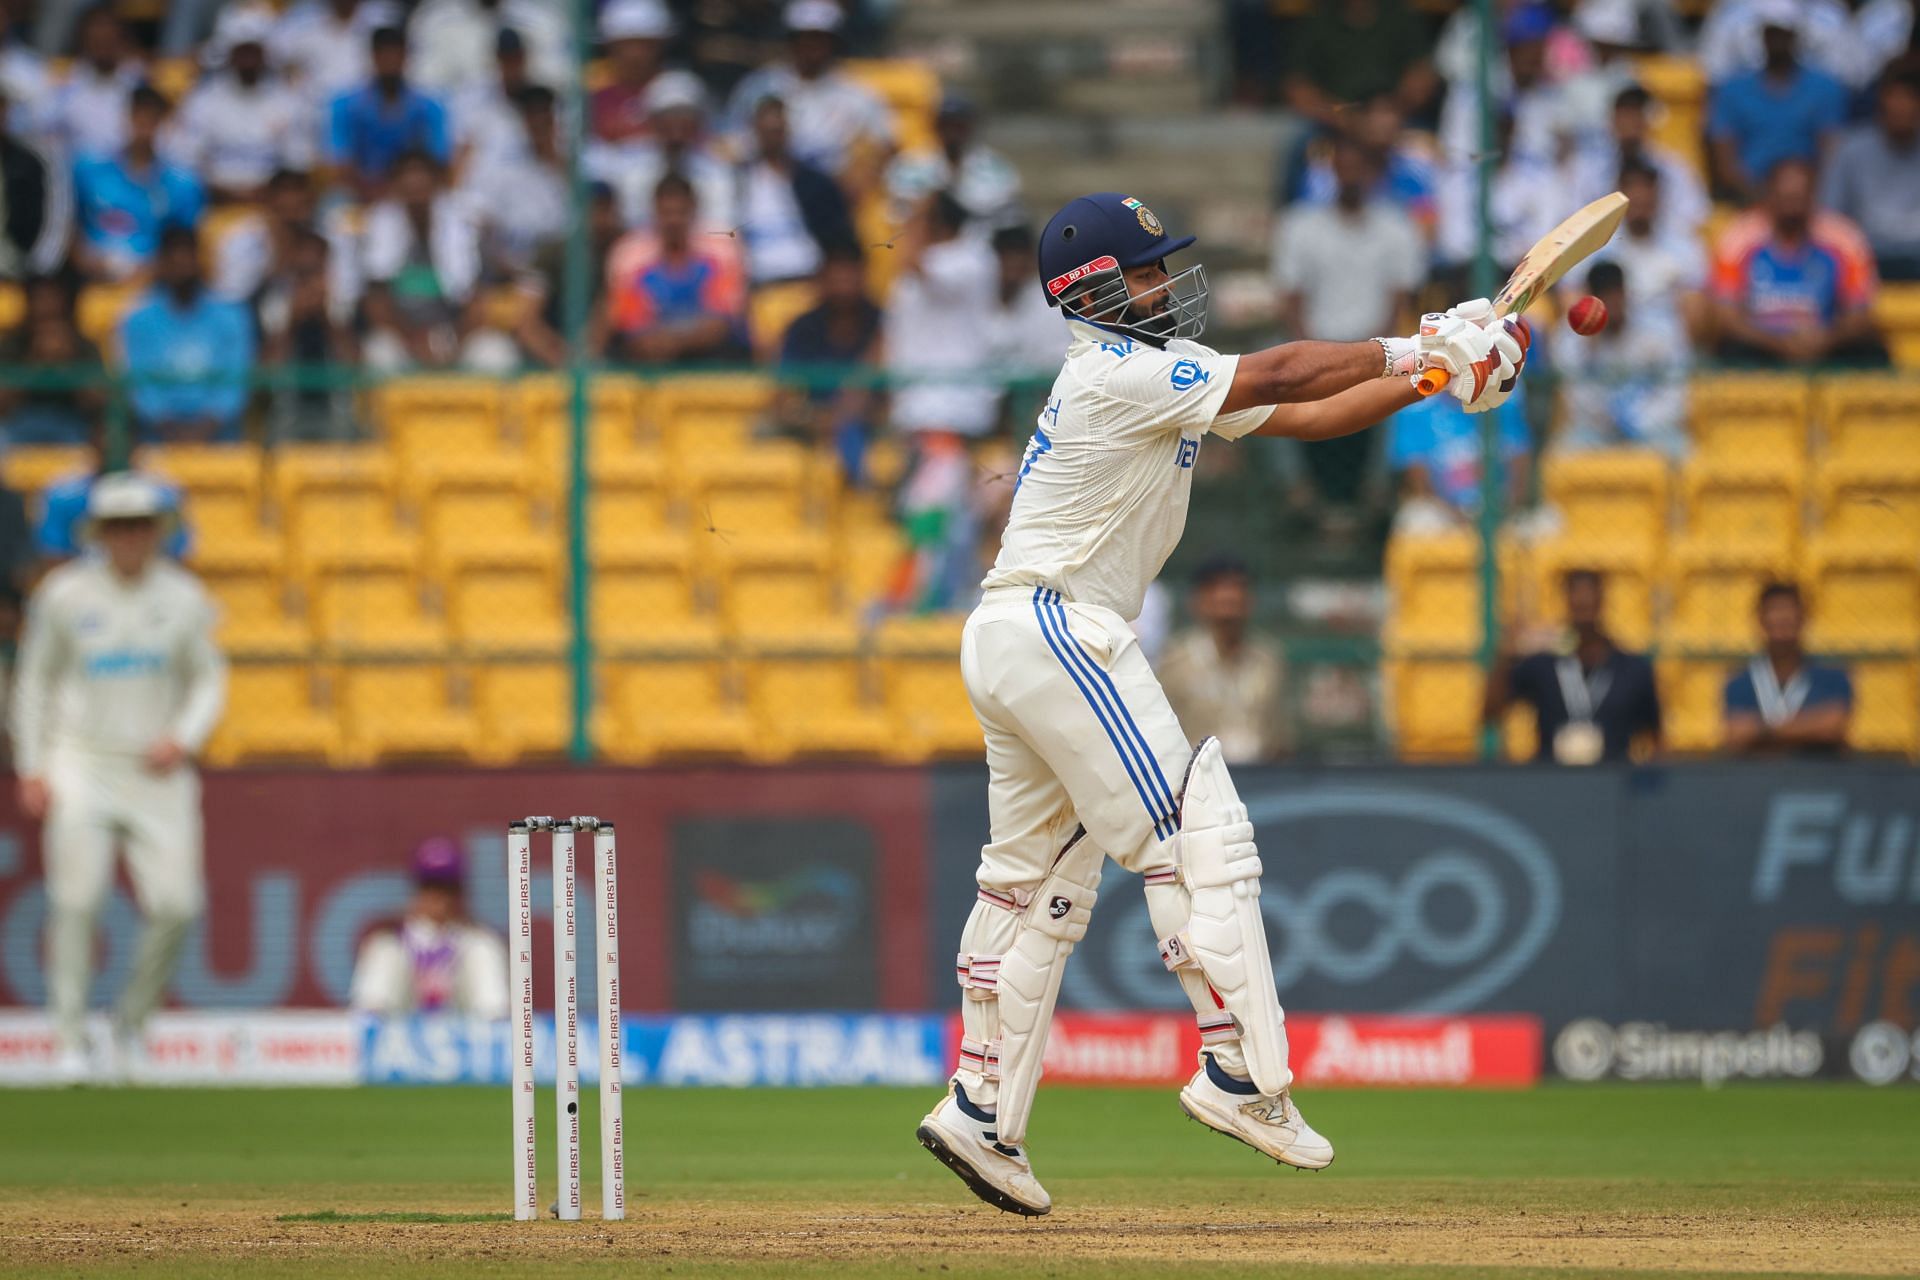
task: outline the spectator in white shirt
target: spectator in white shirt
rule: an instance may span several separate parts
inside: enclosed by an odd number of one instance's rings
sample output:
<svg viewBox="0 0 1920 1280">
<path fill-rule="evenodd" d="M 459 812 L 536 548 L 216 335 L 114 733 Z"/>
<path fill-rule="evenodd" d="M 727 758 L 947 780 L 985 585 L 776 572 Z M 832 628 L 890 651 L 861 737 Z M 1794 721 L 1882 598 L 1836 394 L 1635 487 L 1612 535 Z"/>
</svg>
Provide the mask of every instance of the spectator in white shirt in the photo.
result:
<svg viewBox="0 0 1920 1280">
<path fill-rule="evenodd" d="M 992 318 L 992 365 L 1015 386 L 1051 385 L 1070 344 L 1070 333 L 1059 309 L 1049 305 L 1034 277 L 1036 248 L 1031 229 L 1023 223 L 997 229 L 990 242 L 999 266 L 996 304 Z M 1010 406 L 1017 419 L 1022 406 L 1016 403 Z"/>
<path fill-rule="evenodd" d="M 1625 273 L 1627 294 L 1635 315 L 1644 327 L 1656 327 L 1675 338 L 1683 349 L 1704 335 L 1708 311 L 1706 296 L 1709 262 L 1697 237 L 1667 230 L 1665 176 L 1648 164 L 1630 162 L 1617 174 L 1617 188 L 1630 200 L 1622 226 L 1610 242 L 1594 255 L 1593 262 L 1616 261 Z M 1568 287 L 1562 289 L 1569 301 L 1579 295 Z"/>
<path fill-rule="evenodd" d="M 27 42 L 24 19 L 31 11 L 31 0 L 0 0 L 0 89 L 9 103 L 9 129 L 16 137 L 37 138 L 42 130 L 43 116 L 54 85 L 43 54 Z"/>
<path fill-rule="evenodd" d="M 564 237 L 568 230 L 571 193 L 567 166 L 561 149 L 556 95 L 550 89 L 535 84 L 522 92 L 518 100 L 527 148 L 518 154 L 494 158 L 486 167 L 477 170 L 468 191 L 482 227 L 482 255 L 490 279 L 512 278 L 527 270 L 537 256 Z"/>
<path fill-rule="evenodd" d="M 1512 150 L 1529 160 L 1551 162 L 1556 158 L 1557 138 L 1566 123 L 1567 105 L 1562 88 L 1550 77 L 1547 61 L 1547 43 L 1555 21 L 1545 5 L 1524 5 L 1511 11 L 1504 20 L 1503 32 L 1506 42 L 1505 75 L 1496 81 L 1493 92 L 1497 111 L 1513 120 L 1512 137 L 1500 150 Z M 1481 153 L 1480 112 L 1473 79 L 1451 83 L 1441 115 L 1439 139 L 1449 160 L 1460 163 Z"/>
<path fill-rule="evenodd" d="M 693 73 L 676 69 L 662 72 L 651 80 L 644 95 L 648 131 L 623 143 L 593 143 L 588 146 L 585 163 L 590 178 L 607 182 L 618 195 L 624 219 L 630 227 L 643 227 L 651 221 L 654 192 L 661 178 L 670 172 L 678 173 L 694 185 L 702 230 L 732 233 L 737 225 L 735 168 L 718 154 L 707 135 L 708 102 L 705 90 Z"/>
<path fill-rule="evenodd" d="M 770 93 L 786 102 L 795 152 L 799 157 L 822 168 L 857 190 L 870 189 L 873 166 L 885 161 L 894 141 L 891 115 L 883 101 L 840 68 L 840 30 L 846 17 L 835 0 L 791 0 L 784 12 L 787 40 L 787 57 L 748 76 L 735 90 L 730 111 L 735 132 L 746 133 L 756 106 Z"/>
<path fill-rule="evenodd" d="M 481 82 L 467 85 L 448 99 L 448 110 L 454 142 L 455 171 L 470 176 L 499 161 L 524 154 L 528 145 L 518 99 L 534 82 L 529 78 L 526 44 L 517 31 L 503 28 L 496 40 L 493 72 Z"/>
<path fill-rule="evenodd" d="M 1568 203 L 1581 204 L 1618 189 L 1619 174 L 1630 164 L 1643 164 L 1657 171 L 1662 200 L 1659 231 L 1663 236 L 1696 237 L 1712 207 L 1698 171 L 1677 153 L 1650 139 L 1653 98 L 1642 86 L 1631 85 L 1614 97 L 1609 140 L 1581 147 L 1569 160 L 1573 187 Z"/>
<path fill-rule="evenodd" d="M 172 150 L 181 163 L 199 173 L 214 202 L 250 203 L 258 199 L 267 181 L 280 169 L 307 170 L 315 163 L 315 123 L 308 102 L 267 71 L 265 41 L 270 31 L 264 17 L 248 13 L 246 20 L 220 23 L 229 37 L 226 71 L 203 80 L 186 99 L 171 136 Z"/>
<path fill-rule="evenodd" d="M 753 116 L 754 155 L 738 172 L 739 233 L 744 245 L 749 278 L 756 285 L 805 278 L 819 268 L 824 247 L 856 240 L 853 220 L 844 192 L 829 174 L 792 154 L 786 106 L 778 96 L 768 95 L 756 105 Z"/>
<path fill-rule="evenodd" d="M 533 81 L 553 85 L 569 81 L 572 65 L 567 15 L 572 5 L 563 6 L 544 0 L 425 0 L 414 12 L 410 27 L 410 42 L 417 51 L 413 78 L 422 89 L 446 97 L 464 87 L 485 82 L 493 74 L 498 38 L 503 31 L 514 30 L 525 41 Z"/>
<path fill-rule="evenodd" d="M 1335 141 L 1332 161 L 1337 193 L 1333 204 L 1304 204 L 1291 207 L 1275 225 L 1272 268 L 1284 323 L 1295 337 L 1333 341 L 1355 341 L 1377 332 L 1395 331 L 1409 319 L 1411 294 L 1425 276 L 1426 256 L 1418 228 L 1402 208 L 1377 193 L 1380 171 L 1376 157 L 1354 140 L 1343 137 Z"/>
<path fill-rule="evenodd" d="M 899 155 L 889 166 L 887 174 L 888 195 L 903 208 L 909 208 L 934 190 L 948 190 L 976 218 L 993 225 L 1016 215 L 1022 185 L 1018 171 L 998 152 L 977 139 L 977 112 L 969 99 L 950 93 L 942 102 L 935 123 L 937 147 Z"/>
<path fill-rule="evenodd" d="M 1584 289 L 1607 306 L 1608 323 L 1601 333 L 1561 343 L 1558 354 L 1562 377 L 1563 426 L 1555 445 L 1563 450 L 1623 447 L 1654 449 L 1676 460 L 1684 456 L 1688 446 L 1686 424 L 1689 348 L 1684 337 L 1659 318 L 1643 316 L 1633 306 L 1630 287 L 1618 261 L 1606 261 L 1593 266 L 1584 276 Z"/>
<path fill-rule="evenodd" d="M 1495 262 L 1506 268 L 1515 265 L 1529 247 L 1565 217 L 1567 202 L 1564 179 L 1556 166 L 1534 155 L 1510 148 L 1515 126 L 1511 116 L 1501 116 L 1497 125 L 1495 154 L 1500 158 L 1489 177 L 1489 202 Z M 1438 189 L 1438 235 L 1434 253 L 1441 264 L 1456 267 L 1472 261 L 1477 251 L 1479 227 L 1476 194 L 1476 166 L 1468 152 L 1444 170 Z"/>
<path fill-rule="evenodd" d="M 395 165 L 389 197 L 368 210 L 362 246 L 365 310 L 369 331 L 362 350 L 367 367 L 388 373 L 411 367 L 443 368 L 458 364 L 485 371 L 504 372 L 518 363 L 517 349 L 506 335 L 484 327 L 479 285 L 481 263 L 479 231 L 464 204 L 444 190 L 441 168 L 429 154 L 414 151 L 403 154 Z"/>
<path fill-rule="evenodd" d="M 1869 86 L 1887 62 L 1906 48 L 1911 37 L 1914 15 L 1912 0 L 1869 0 L 1853 8 L 1843 0 L 1794 0 L 1798 13 L 1799 50 L 1804 64 L 1827 73 L 1857 91 Z M 1762 35 L 1775 0 L 1719 0 L 1709 11 L 1700 31 L 1697 56 L 1710 82 L 1718 84 L 1744 72 L 1760 70 L 1766 62 Z"/>
<path fill-rule="evenodd" d="M 137 59 L 129 54 L 123 25 L 112 9 L 104 7 L 89 11 L 81 23 L 80 54 L 50 98 L 44 123 L 50 139 L 64 147 L 69 155 L 113 153 L 125 142 L 129 101 L 133 88 L 144 81 L 144 72 Z"/>
<path fill-rule="evenodd" d="M 278 22 L 268 45 L 273 61 L 317 110 L 322 110 L 340 95 L 360 87 L 371 77 L 370 40 L 375 30 L 398 25 L 402 20 L 400 9 L 390 0 L 299 0 Z"/>
<path fill-rule="evenodd" d="M 940 191 L 927 198 L 897 242 L 898 270 L 887 305 L 884 335 L 887 366 L 894 379 L 893 424 L 900 430 L 978 437 L 991 430 L 997 419 L 999 391 L 992 362 L 991 337 L 999 290 L 999 267 L 988 244 L 965 231 L 966 212 L 952 196 Z"/>
</svg>

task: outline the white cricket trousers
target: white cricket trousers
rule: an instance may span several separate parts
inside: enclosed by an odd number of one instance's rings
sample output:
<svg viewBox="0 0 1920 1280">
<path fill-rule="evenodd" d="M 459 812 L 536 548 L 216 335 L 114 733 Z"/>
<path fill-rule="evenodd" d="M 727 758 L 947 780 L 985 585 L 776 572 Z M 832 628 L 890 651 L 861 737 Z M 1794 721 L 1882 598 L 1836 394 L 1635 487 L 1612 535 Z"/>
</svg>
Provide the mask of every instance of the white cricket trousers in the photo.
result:
<svg viewBox="0 0 1920 1280">
<path fill-rule="evenodd" d="M 146 920 L 129 981 L 118 1003 L 116 1018 L 121 1027 L 136 1031 L 160 1001 L 190 929 L 205 902 L 203 835 L 199 776 L 186 765 L 165 776 L 153 776 L 138 757 L 63 745 L 52 748 L 46 765 L 51 804 L 42 837 L 48 908 L 46 953 L 48 1005 L 62 1047 L 84 1047 L 84 1022 L 92 973 L 94 923 L 111 889 L 116 845 L 123 849 L 135 896 Z"/>
<path fill-rule="evenodd" d="M 1111 609 L 1066 601 L 1049 588 L 999 588 L 988 591 L 965 625 L 961 651 L 962 674 L 976 715 L 983 726 L 989 775 L 990 836 L 976 876 L 981 892 L 963 933 L 959 967 L 966 1035 L 958 1075 L 970 1098 L 991 1106 L 998 1088 L 976 1055 L 999 1035 L 992 984 L 971 973 L 970 957 L 988 957 L 991 973 L 1016 932 L 1015 901 L 1039 885 L 1078 830 L 1126 870 L 1145 876 L 1147 905 L 1157 936 L 1170 937 L 1187 927 L 1188 897 L 1173 875 L 1177 801 L 1193 749 L 1128 623 Z M 1228 1072 L 1246 1074 L 1238 1040 L 1219 1038 L 1220 1007 L 1197 969 L 1174 970 L 1209 1035 L 1207 1049 Z"/>
</svg>

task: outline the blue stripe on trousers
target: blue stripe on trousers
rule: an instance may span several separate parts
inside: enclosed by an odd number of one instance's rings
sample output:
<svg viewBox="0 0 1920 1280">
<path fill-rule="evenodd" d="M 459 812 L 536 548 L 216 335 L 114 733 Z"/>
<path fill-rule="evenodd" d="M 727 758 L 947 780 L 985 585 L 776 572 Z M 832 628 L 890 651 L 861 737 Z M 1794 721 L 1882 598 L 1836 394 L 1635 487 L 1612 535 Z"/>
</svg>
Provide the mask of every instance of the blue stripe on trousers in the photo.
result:
<svg viewBox="0 0 1920 1280">
<path fill-rule="evenodd" d="M 1171 789 L 1150 746 L 1126 707 L 1110 675 L 1072 641 L 1066 615 L 1057 593 L 1052 593 L 1051 606 L 1058 621 L 1058 629 L 1067 640 L 1084 673 L 1104 687 L 1110 699 L 1110 709 L 1122 723 L 1122 734 L 1128 734 L 1137 751 L 1139 763 L 1149 785 L 1164 808 L 1167 825 L 1173 827 L 1172 815 L 1178 810 Z"/>
<path fill-rule="evenodd" d="M 1150 816 L 1156 836 L 1163 839 L 1171 834 L 1171 819 L 1161 814 L 1137 765 L 1129 743 L 1122 738 L 1095 688 L 1088 683 L 1068 654 L 1076 646 L 1070 635 L 1059 636 L 1049 621 L 1044 598 L 1045 588 L 1036 588 L 1033 603 L 1043 636 L 1066 672 L 1079 689 L 1115 748 L 1128 775 Z"/>
</svg>

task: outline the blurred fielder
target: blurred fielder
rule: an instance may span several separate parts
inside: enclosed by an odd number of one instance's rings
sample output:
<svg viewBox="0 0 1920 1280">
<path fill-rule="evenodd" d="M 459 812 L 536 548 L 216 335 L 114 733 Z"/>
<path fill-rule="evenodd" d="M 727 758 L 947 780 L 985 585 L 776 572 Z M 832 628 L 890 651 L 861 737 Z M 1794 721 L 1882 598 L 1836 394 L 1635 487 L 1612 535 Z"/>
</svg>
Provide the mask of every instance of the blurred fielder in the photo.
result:
<svg viewBox="0 0 1920 1280">
<path fill-rule="evenodd" d="M 1165 260 L 1194 241 L 1172 238 L 1140 200 L 1106 192 L 1073 200 L 1050 220 L 1039 243 L 1039 276 L 1049 301 L 1063 311 L 1073 341 L 1023 457 L 1003 546 L 963 634 L 962 672 L 986 740 L 991 828 L 957 962 L 965 1030 L 949 1095 L 919 1126 L 917 1138 L 984 1200 L 1004 1210 L 1038 1216 L 1052 1207 L 1022 1147 L 1063 967 L 1089 921 L 1106 856 L 1141 875 L 1162 958 L 1196 1008 L 1203 1050 L 1179 1102 L 1190 1117 L 1294 1168 L 1325 1168 L 1335 1153 L 1291 1102 L 1287 1044 L 1258 899 L 1262 867 L 1251 826 L 1215 739 L 1191 745 L 1127 625 L 1183 531 L 1194 463 L 1208 433 L 1231 441 L 1254 433 L 1315 441 L 1353 433 L 1416 401 L 1415 374 L 1437 366 L 1470 413 L 1495 407 L 1512 391 L 1525 362 L 1526 330 L 1497 320 L 1484 299 L 1423 317 L 1416 335 L 1349 343 L 1295 342 L 1236 358 L 1200 345 L 1208 290 L 1201 265 L 1170 275 Z"/>
<path fill-rule="evenodd" d="M 30 600 L 19 659 L 12 729 L 20 805 L 29 818 L 43 819 L 43 860 L 48 899 L 47 984 L 63 1079 L 79 1081 L 92 1074 L 84 1023 L 92 967 L 94 922 L 112 884 L 115 846 L 121 844 L 146 924 L 113 1024 L 114 1075 L 125 1072 L 146 1017 L 160 1001 L 184 940 L 204 901 L 200 787 L 190 759 L 212 732 L 224 707 L 225 665 L 213 639 L 214 608 L 197 579 L 159 552 L 168 505 L 164 491 L 149 477 L 122 472 L 93 483 L 87 508 L 95 552 L 55 569 Z"/>
</svg>

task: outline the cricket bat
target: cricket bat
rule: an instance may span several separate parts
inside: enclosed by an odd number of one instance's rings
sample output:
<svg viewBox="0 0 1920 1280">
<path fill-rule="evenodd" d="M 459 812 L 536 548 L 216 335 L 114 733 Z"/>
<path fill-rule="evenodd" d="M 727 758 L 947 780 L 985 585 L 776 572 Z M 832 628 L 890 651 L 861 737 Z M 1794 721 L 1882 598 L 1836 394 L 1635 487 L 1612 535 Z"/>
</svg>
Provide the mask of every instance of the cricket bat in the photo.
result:
<svg viewBox="0 0 1920 1280">
<path fill-rule="evenodd" d="M 1599 198 L 1572 214 L 1528 250 L 1493 300 L 1494 313 L 1501 317 L 1523 314 L 1537 298 L 1561 280 L 1571 269 L 1607 243 L 1622 220 L 1629 200 L 1618 191 Z M 1422 372 L 1415 385 L 1422 396 L 1429 396 L 1443 389 L 1450 379 L 1445 369 L 1435 368 Z"/>
</svg>

